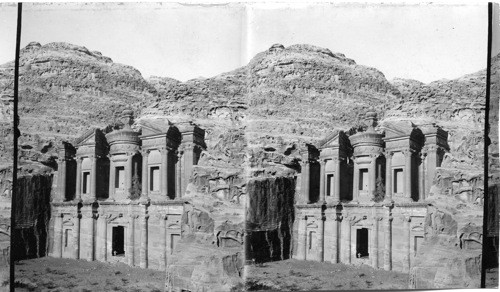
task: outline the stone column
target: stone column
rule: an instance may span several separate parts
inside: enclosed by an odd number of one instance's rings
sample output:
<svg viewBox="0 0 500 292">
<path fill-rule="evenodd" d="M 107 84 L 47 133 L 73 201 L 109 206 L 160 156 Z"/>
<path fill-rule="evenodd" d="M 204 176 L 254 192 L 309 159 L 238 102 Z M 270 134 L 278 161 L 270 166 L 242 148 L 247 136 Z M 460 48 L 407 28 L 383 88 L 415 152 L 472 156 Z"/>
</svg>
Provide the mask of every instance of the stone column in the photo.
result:
<svg viewBox="0 0 500 292">
<path fill-rule="evenodd" d="M 419 201 L 424 201 L 426 197 L 425 175 L 425 163 L 427 152 L 426 154 L 424 148 L 420 154 L 420 162 L 421 160 L 419 167 L 419 178 L 418 178 L 420 183 L 419 188 Z"/>
<path fill-rule="evenodd" d="M 310 203 L 310 197 L 309 193 L 310 187 L 310 165 L 309 161 L 305 160 L 303 160 L 301 164 L 301 176 L 302 194 L 303 198 L 301 203 Z"/>
<path fill-rule="evenodd" d="M 141 192 L 141 196 L 143 199 L 147 199 L 149 195 L 149 183 L 148 179 L 149 175 L 148 170 L 148 160 L 149 152 L 150 151 L 146 150 L 142 152 L 142 176 L 141 181 L 142 179 L 141 185 L 142 189 Z"/>
<path fill-rule="evenodd" d="M 370 179 L 369 186 L 369 193 L 373 199 L 376 189 L 376 179 L 377 181 L 376 172 L 376 160 L 378 156 L 379 155 L 373 154 L 371 155 L 370 156 L 371 160 L 370 167 L 370 172 L 369 181 Z"/>
<path fill-rule="evenodd" d="M 58 173 L 59 179 L 59 192 L 60 198 L 59 196 L 60 201 L 65 201 L 66 199 L 66 179 L 67 175 L 66 160 L 65 158 L 58 159 L 59 163 L 59 169 Z"/>
<path fill-rule="evenodd" d="M 161 151 L 161 169 L 160 173 L 161 173 L 160 177 L 161 187 L 161 194 L 165 199 L 168 198 L 168 155 L 169 150 L 167 148 L 163 148 L 159 151 Z"/>
<path fill-rule="evenodd" d="M 384 259 L 384 268 L 387 272 L 388 271 L 392 270 L 392 222 L 393 218 L 390 214 L 386 217 L 385 226 L 385 237 L 384 242 L 385 240 Z"/>
<path fill-rule="evenodd" d="M 318 222 L 317 242 L 317 257 L 319 262 L 323 262 L 324 260 L 324 219 L 323 215 L 320 215 Z"/>
<path fill-rule="evenodd" d="M 129 221 L 128 232 L 128 246 L 127 257 L 128 263 L 130 266 L 134 266 L 134 250 L 135 242 L 134 238 L 135 238 L 134 234 L 135 224 L 135 219 L 138 215 L 130 215 Z"/>
<path fill-rule="evenodd" d="M 160 257 L 159 264 L 159 268 L 161 271 L 165 271 L 167 265 L 167 261 L 166 257 L 167 253 L 167 244 L 166 223 L 166 219 L 167 219 L 166 215 L 159 215 L 158 217 L 160 221 L 160 228 L 161 228 L 160 232 L 161 242 Z"/>
<path fill-rule="evenodd" d="M 132 189 L 133 171 L 133 157 L 134 153 L 128 153 L 128 155 L 126 163 L 126 170 L 125 172 L 127 175 L 125 182 L 126 180 L 126 188 L 125 193 L 131 194 L 130 191 Z"/>
<path fill-rule="evenodd" d="M 438 158 L 438 154 L 437 153 L 438 149 L 437 145 L 427 145 L 426 147 L 425 145 L 427 155 L 426 156 L 426 168 L 425 187 L 426 193 L 429 193 L 430 189 L 434 182 L 434 177 L 435 177 Z"/>
<path fill-rule="evenodd" d="M 404 222 L 404 226 L 405 238 L 404 247 L 403 268 L 403 272 L 409 272 L 410 270 L 410 224 L 411 218 L 410 216 L 406 216 L 404 217 L 403 218 Z"/>
<path fill-rule="evenodd" d="M 54 221 L 55 230 L 54 235 L 54 242 L 53 251 L 54 257 L 58 258 L 62 258 L 63 242 L 63 214 L 57 214 Z"/>
<path fill-rule="evenodd" d="M 354 164 L 353 183 L 353 201 L 355 202 L 359 202 L 359 168 L 358 163 L 357 163 L 355 158 L 353 158 Z"/>
<path fill-rule="evenodd" d="M 384 202 L 389 203 L 393 201 L 392 196 L 393 192 L 392 187 L 393 187 L 392 174 L 392 157 L 393 153 L 389 151 L 385 151 L 386 163 L 386 181 L 385 186 L 386 192 Z"/>
<path fill-rule="evenodd" d="M 192 143 L 188 143 L 183 146 L 184 153 L 183 156 L 183 163 L 181 171 L 182 175 L 182 183 L 181 194 L 184 194 L 186 191 L 193 168 L 194 162 L 194 146 Z"/>
<path fill-rule="evenodd" d="M 87 252 L 86 259 L 89 261 L 93 261 L 94 259 L 94 216 L 91 204 L 89 207 L 91 209 L 86 213 L 87 219 L 87 227 L 88 231 L 87 240 Z"/>
<path fill-rule="evenodd" d="M 371 255 L 372 261 L 372 267 L 376 269 L 379 267 L 378 255 L 379 251 L 378 243 L 379 223 L 379 221 L 383 218 L 377 217 L 375 217 L 373 223 L 373 230 L 372 257 Z"/>
<path fill-rule="evenodd" d="M 109 155 L 110 165 L 110 169 L 109 188 L 109 199 L 115 200 L 115 184 L 116 176 L 115 178 L 116 172 L 115 167 L 115 163 L 113 160 L 113 159 L 112 155 Z"/>
<path fill-rule="evenodd" d="M 75 196 L 77 201 L 81 201 L 81 195 L 82 187 L 81 183 L 82 179 L 82 161 L 81 157 L 77 157 L 76 160 L 77 164 L 76 179 L 76 192 Z"/>
<path fill-rule="evenodd" d="M 412 200 L 411 196 L 412 192 L 411 169 L 412 171 L 412 152 L 410 149 L 406 149 L 408 150 L 403 151 L 403 153 L 405 157 L 405 178 L 404 191 L 405 201 L 411 202 Z"/>
<path fill-rule="evenodd" d="M 299 219 L 298 231 L 298 235 L 297 254 L 297 259 L 300 260 L 305 260 L 306 258 L 307 244 L 307 217 L 302 215 L 303 216 L 299 216 L 300 220 Z"/>
<path fill-rule="evenodd" d="M 339 246 L 338 241 L 339 240 L 338 235 L 338 220 L 337 215 L 334 215 L 332 219 L 333 220 L 332 239 L 332 258 L 331 262 L 334 263 L 338 263 Z"/>
<path fill-rule="evenodd" d="M 79 259 L 80 257 L 80 216 L 78 213 L 74 218 L 74 223 L 73 242 L 73 247 L 74 245 L 73 254 L 73 259 Z"/>
<path fill-rule="evenodd" d="M 97 182 L 97 156 L 94 155 L 90 157 L 92 161 L 91 172 L 91 176 L 90 181 L 91 179 L 90 190 L 90 201 L 95 201 L 96 199 L 96 194 L 97 188 L 96 190 Z"/>
<path fill-rule="evenodd" d="M 323 159 L 321 159 L 320 162 L 320 195 L 320 203 L 325 203 L 326 199 L 325 198 L 326 194 L 325 189 L 325 169 L 326 161 Z"/>
<path fill-rule="evenodd" d="M 340 189 L 341 177 L 340 173 L 341 169 L 341 158 L 336 158 L 335 160 L 334 158 L 336 168 L 335 175 L 335 183 L 334 198 L 334 203 L 337 204 L 340 202 Z"/>
<path fill-rule="evenodd" d="M 351 224 L 352 218 L 345 218 L 346 225 L 345 223 L 346 229 L 346 262 L 347 264 L 351 264 L 351 231 L 352 227 Z"/>
<path fill-rule="evenodd" d="M 147 223 L 149 216 L 146 212 L 145 210 L 145 214 L 142 216 L 141 225 L 141 236 L 140 257 L 140 267 L 144 269 L 148 267 L 148 223 Z"/>
<path fill-rule="evenodd" d="M 176 178 L 176 197 L 177 199 L 182 197 L 182 183 L 183 179 L 182 174 L 182 169 L 183 151 L 181 150 L 177 152 L 177 159 L 175 176 Z"/>
<path fill-rule="evenodd" d="M 106 260 L 107 262 L 107 216 L 103 213 L 101 211 L 98 218 L 100 222 L 100 239 L 101 237 L 100 244 L 101 244 L 100 248 L 100 252 L 101 260 L 105 262 Z"/>
</svg>

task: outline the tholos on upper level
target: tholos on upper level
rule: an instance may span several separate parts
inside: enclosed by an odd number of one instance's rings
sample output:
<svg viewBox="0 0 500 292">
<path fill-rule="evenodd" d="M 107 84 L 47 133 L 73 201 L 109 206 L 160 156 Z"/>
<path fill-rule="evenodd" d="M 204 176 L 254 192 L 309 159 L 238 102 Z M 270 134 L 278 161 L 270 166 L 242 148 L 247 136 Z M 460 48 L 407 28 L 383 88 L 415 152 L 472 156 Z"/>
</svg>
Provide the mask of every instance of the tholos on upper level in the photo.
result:
<svg viewBox="0 0 500 292">
<path fill-rule="evenodd" d="M 186 188 L 193 166 L 197 164 L 202 150 L 206 147 L 204 143 L 204 131 L 192 123 L 185 123 L 174 126 L 151 122 L 141 122 L 142 135 L 131 129 L 132 117 L 132 112 L 127 110 L 123 112 L 124 125 L 122 129 L 105 134 L 100 129 L 91 129 L 75 141 L 75 147 L 68 143 L 64 143 L 59 153 L 58 190 L 53 202 L 73 201 L 72 200 L 87 202 L 96 201 L 121 201 L 138 198 L 157 201 L 181 198 Z"/>
</svg>

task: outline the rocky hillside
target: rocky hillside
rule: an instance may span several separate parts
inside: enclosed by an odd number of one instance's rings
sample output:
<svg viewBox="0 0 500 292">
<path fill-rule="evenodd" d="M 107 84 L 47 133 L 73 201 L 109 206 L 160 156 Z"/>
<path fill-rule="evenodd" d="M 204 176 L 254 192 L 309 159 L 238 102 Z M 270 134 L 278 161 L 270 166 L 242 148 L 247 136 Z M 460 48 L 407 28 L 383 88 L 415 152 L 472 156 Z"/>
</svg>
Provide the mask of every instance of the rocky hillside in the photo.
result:
<svg viewBox="0 0 500 292">
<path fill-rule="evenodd" d="M 32 42 L 20 51 L 20 69 L 19 114 L 21 118 L 19 127 L 22 135 L 19 142 L 21 149 L 20 155 L 30 160 L 45 162 L 51 153 L 52 147 L 59 139 L 70 139 L 76 137 L 92 126 L 102 127 L 115 121 L 115 114 L 121 112 L 125 106 L 129 106 L 136 110 L 145 106 L 153 100 L 156 94 L 154 87 L 143 78 L 138 70 L 130 66 L 114 63 L 111 58 L 104 56 L 99 51 L 91 51 L 85 47 L 64 43 L 50 43 L 43 46 L 36 42 Z M 6 97 L 12 94 L 14 67 L 14 61 L 0 65 L 0 89 Z M 8 109 L 9 104 L 5 101 L 2 107 L 2 113 Z M 12 116 L 3 114 L 4 122 Z"/>
</svg>

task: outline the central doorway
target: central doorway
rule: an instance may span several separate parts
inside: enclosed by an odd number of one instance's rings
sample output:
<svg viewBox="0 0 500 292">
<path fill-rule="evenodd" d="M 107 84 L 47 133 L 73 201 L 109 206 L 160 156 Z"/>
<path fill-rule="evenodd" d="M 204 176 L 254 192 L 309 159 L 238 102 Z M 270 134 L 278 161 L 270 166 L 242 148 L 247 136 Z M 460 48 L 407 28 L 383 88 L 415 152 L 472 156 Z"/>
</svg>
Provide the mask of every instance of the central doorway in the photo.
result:
<svg viewBox="0 0 500 292">
<path fill-rule="evenodd" d="M 112 229 L 112 255 L 115 256 L 123 256 L 125 255 L 124 244 L 124 227 L 122 226 L 114 226 Z"/>
<path fill-rule="evenodd" d="M 369 256 L 369 242 L 368 229 L 366 228 L 357 229 L 356 253 L 356 257 L 359 258 L 368 258 Z"/>
</svg>

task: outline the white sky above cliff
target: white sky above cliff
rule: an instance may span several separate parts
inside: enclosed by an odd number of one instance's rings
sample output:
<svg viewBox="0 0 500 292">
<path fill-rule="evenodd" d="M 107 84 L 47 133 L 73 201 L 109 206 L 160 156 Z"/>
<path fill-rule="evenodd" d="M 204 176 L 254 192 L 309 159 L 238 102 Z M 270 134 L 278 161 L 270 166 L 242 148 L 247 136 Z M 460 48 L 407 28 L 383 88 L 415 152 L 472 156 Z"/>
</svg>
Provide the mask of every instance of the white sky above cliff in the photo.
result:
<svg viewBox="0 0 500 292">
<path fill-rule="evenodd" d="M 113 4 L 109 3 L 66 4 L 58 3 L 47 5 L 25 3 L 23 13 L 22 48 L 32 40 L 43 44 L 59 41 L 82 45 L 91 50 L 96 50 L 118 62 L 136 67 L 146 78 L 152 75 L 175 78 L 183 81 L 201 76 L 209 77 L 243 66 L 256 54 L 269 48 L 272 44 L 280 43 L 286 46 L 299 43 L 305 43 L 327 48 L 334 52 L 339 52 L 361 64 L 378 68 L 389 79 L 396 77 L 416 79 L 425 82 L 444 78 L 451 79 L 486 68 L 487 24 L 487 5 L 478 3 L 471 5 L 437 5 L 433 4 L 403 5 L 332 4 L 328 3 L 304 4 L 276 4 L 271 6 L 257 3 L 244 6 L 236 3 L 207 6 L 170 3 Z M 2 5 L 0 9 L 0 64 L 13 60 L 15 44 L 16 6 Z"/>
</svg>

